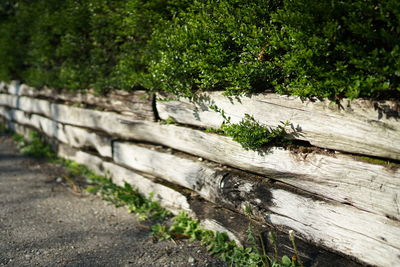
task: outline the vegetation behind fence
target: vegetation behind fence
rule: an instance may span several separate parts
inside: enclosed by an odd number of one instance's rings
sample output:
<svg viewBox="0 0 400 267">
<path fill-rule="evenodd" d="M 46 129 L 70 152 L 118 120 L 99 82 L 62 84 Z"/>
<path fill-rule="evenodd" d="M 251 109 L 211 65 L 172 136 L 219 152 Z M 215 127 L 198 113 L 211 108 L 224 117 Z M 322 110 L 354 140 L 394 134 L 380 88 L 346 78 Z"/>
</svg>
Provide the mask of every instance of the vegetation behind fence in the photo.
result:
<svg viewBox="0 0 400 267">
<path fill-rule="evenodd" d="M 75 90 L 93 88 L 101 92 L 117 89 L 131 90 L 138 88 L 166 91 L 177 95 L 192 96 L 198 90 L 224 90 L 229 94 L 253 93 L 271 90 L 283 94 L 337 98 L 346 97 L 389 97 L 398 96 L 400 89 L 400 3 L 395 0 L 382 1 L 364 0 L 349 1 L 283 0 L 258 0 L 249 2 L 234 0 L 208 1 L 167 0 L 131 0 L 127 1 L 89 0 L 43 0 L 33 1 L 9 0 L 0 2 L 0 80 L 19 79 L 33 86 L 40 87 L 45 86 Z"/>
</svg>

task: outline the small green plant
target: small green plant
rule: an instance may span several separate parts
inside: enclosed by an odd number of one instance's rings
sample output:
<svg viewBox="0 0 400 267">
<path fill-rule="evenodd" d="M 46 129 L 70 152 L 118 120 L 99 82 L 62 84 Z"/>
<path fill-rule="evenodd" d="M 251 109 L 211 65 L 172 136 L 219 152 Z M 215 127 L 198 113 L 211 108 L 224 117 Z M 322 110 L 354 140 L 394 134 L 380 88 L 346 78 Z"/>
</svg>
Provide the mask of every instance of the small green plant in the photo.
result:
<svg viewBox="0 0 400 267">
<path fill-rule="evenodd" d="M 170 216 L 170 212 L 165 209 L 157 202 L 153 201 L 153 197 L 151 194 L 148 199 L 142 195 L 138 190 L 133 188 L 130 184 L 126 183 L 122 186 L 119 186 L 113 183 L 111 179 L 99 176 L 94 180 L 92 178 L 91 182 L 95 184 L 87 188 L 87 191 L 93 193 L 99 193 L 104 200 L 109 202 L 113 204 L 118 207 L 122 206 L 126 206 L 130 212 L 138 215 L 139 220 L 153 219 L 158 220 L 163 220 L 169 216 Z"/>
<path fill-rule="evenodd" d="M 51 147 L 43 141 L 39 133 L 35 131 L 30 131 L 27 138 L 19 134 L 14 134 L 13 137 L 14 140 L 17 144 L 17 146 L 22 154 L 30 156 L 37 157 L 50 158 L 55 156 L 54 152 L 53 152 Z"/>
<path fill-rule="evenodd" d="M 263 250 L 260 254 L 258 248 L 256 239 L 250 226 L 248 230 L 248 234 L 249 242 L 254 245 L 251 247 L 240 247 L 233 241 L 229 239 L 226 233 L 215 232 L 201 228 L 198 220 L 196 220 L 188 216 L 187 212 L 181 212 L 173 218 L 172 224 L 168 227 L 162 224 L 157 224 L 152 227 L 152 236 L 161 240 L 186 238 L 199 241 L 204 245 L 211 254 L 219 257 L 224 261 L 232 266 L 247 266 L 286 267 L 298 267 L 297 261 L 293 260 L 286 256 L 283 256 L 281 260 L 272 259 L 266 255 L 265 248 L 263 245 Z"/>
<path fill-rule="evenodd" d="M 12 132 L 2 123 L 0 123 L 0 134 L 8 134 Z"/>
<path fill-rule="evenodd" d="M 243 148 L 247 149 L 251 149 L 255 150 L 267 145 L 273 145 L 286 144 L 290 141 L 287 138 L 288 135 L 285 129 L 285 127 L 289 125 L 288 121 L 285 122 L 273 129 L 269 127 L 262 125 L 251 116 L 245 113 L 245 117 L 238 123 L 232 123 L 231 118 L 226 116 L 223 110 L 214 105 L 210 106 L 210 108 L 215 111 L 221 114 L 224 120 L 224 121 L 219 129 L 207 129 L 207 131 L 221 134 L 232 137 L 234 141 L 235 141 L 241 144 Z"/>
<path fill-rule="evenodd" d="M 64 165 L 66 166 L 71 175 L 84 177 L 91 185 L 85 189 L 87 192 L 95 194 L 98 193 L 102 198 L 102 199 L 111 203 L 118 207 L 125 206 L 128 208 L 129 212 L 134 213 L 138 215 L 139 220 L 153 219 L 158 220 L 163 220 L 170 216 L 170 212 L 165 209 L 157 202 L 153 200 L 153 196 L 152 194 L 147 198 L 140 193 L 137 189 L 135 189 L 129 184 L 125 182 L 123 186 L 119 186 L 113 183 L 111 179 L 103 176 L 97 175 L 83 165 L 81 165 L 71 161 L 62 160 Z"/>
<path fill-rule="evenodd" d="M 177 124 L 177 123 L 175 119 L 173 117 L 169 116 L 167 119 L 163 120 L 160 121 L 161 124 L 168 125 L 172 125 Z"/>
</svg>

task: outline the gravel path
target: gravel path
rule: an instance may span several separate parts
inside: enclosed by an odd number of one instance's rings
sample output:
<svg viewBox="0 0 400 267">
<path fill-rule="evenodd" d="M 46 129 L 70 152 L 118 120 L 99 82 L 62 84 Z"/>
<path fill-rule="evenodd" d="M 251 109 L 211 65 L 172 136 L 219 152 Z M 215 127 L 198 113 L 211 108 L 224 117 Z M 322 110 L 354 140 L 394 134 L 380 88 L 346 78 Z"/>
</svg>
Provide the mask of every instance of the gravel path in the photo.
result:
<svg viewBox="0 0 400 267">
<path fill-rule="evenodd" d="M 95 196 L 86 195 L 82 197 L 75 195 L 65 186 L 57 182 L 57 178 L 62 174 L 63 170 L 61 166 L 51 165 L 46 162 L 20 155 L 10 137 L 0 135 L 0 266 L 137 266 L 224 266 L 220 261 L 209 256 L 203 247 L 197 243 L 164 241 L 155 243 L 149 236 L 150 226 L 144 222 L 139 222 L 134 215 L 128 213 L 126 209 L 114 207 Z"/>
</svg>

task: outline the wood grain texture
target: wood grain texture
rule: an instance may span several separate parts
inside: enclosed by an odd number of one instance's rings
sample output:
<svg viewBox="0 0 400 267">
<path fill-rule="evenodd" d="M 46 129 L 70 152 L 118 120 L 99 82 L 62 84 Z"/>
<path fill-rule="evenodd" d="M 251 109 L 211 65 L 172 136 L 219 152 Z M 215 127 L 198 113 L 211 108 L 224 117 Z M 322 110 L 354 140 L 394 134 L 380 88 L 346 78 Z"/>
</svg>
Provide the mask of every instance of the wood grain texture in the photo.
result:
<svg viewBox="0 0 400 267">
<path fill-rule="evenodd" d="M 54 100 L 64 101 L 70 104 L 86 104 L 105 109 L 105 110 L 114 111 L 127 115 L 134 119 L 154 121 L 155 119 L 155 114 L 153 108 L 153 95 L 143 90 L 139 90 L 130 92 L 119 90 L 114 90 L 105 95 L 99 95 L 93 90 L 87 90 L 76 92 L 65 90 L 60 90 L 50 89 L 45 87 L 40 90 L 29 86 L 25 84 L 20 84 L 16 81 L 14 81 L 9 84 L 0 84 L 0 92 L 4 94 L 9 94 L 15 97 L 21 97 L 46 98 Z"/>
<path fill-rule="evenodd" d="M 171 117 L 180 123 L 207 128 L 208 127 L 219 128 L 223 120 L 222 116 L 209 108 L 210 105 L 216 105 L 223 110 L 233 123 L 239 122 L 247 114 L 251 115 L 262 124 L 273 127 L 280 125 L 284 121 L 288 121 L 292 124 L 288 131 L 292 133 L 292 138 L 307 141 L 316 146 L 335 150 L 400 160 L 400 103 L 395 101 L 372 101 L 360 99 L 353 100 L 343 99 L 339 105 L 328 100 L 303 100 L 299 97 L 278 95 L 269 93 L 251 96 L 227 97 L 220 92 L 202 93 L 194 103 L 186 99 L 182 99 L 178 101 L 157 101 L 157 108 L 160 118 L 165 119 Z"/>
<path fill-rule="evenodd" d="M 26 113 L 21 110 L 9 109 L 9 110 L 0 108 L 0 114 L 12 121 L 14 121 L 20 124 L 26 125 L 36 129 L 45 134 L 49 137 L 54 138 L 63 143 L 78 148 L 88 148 L 95 149 L 101 156 L 111 158 L 112 156 L 112 150 L 111 146 L 112 138 L 81 128 L 60 123 L 39 115 Z"/>
<path fill-rule="evenodd" d="M 175 214 L 179 213 L 181 211 L 186 211 L 190 216 L 197 217 L 196 211 L 192 209 L 187 196 L 176 190 L 156 182 L 133 171 L 117 165 L 111 162 L 102 161 L 104 160 L 91 154 L 76 150 L 66 145 L 61 145 L 58 151 L 58 155 L 62 157 L 84 165 L 88 167 L 100 175 L 109 175 L 114 183 L 121 186 L 126 182 L 139 190 L 145 196 L 153 195 L 153 200 L 158 201 L 163 206 Z M 201 223 L 210 230 L 215 231 L 226 232 L 230 238 L 239 244 L 241 244 L 240 238 L 239 238 L 230 230 L 228 225 L 223 225 L 214 220 L 210 220 L 210 218 L 199 218 Z"/>
<path fill-rule="evenodd" d="M 221 231 L 227 231 L 228 235 L 236 237 L 241 242 L 246 242 L 246 231 L 251 223 L 254 227 L 255 233 L 260 232 L 267 242 L 268 231 L 277 231 L 266 225 L 260 225 L 242 215 L 233 212 L 229 209 L 224 209 L 191 194 L 189 201 L 191 209 L 201 221 L 203 225 L 208 225 L 212 230 Z M 128 169 L 103 161 L 99 157 L 83 152 L 74 149 L 68 146 L 59 144 L 59 154 L 69 159 L 77 161 L 82 164 L 85 164 L 100 174 L 109 174 L 113 171 L 118 180 L 114 182 L 121 182 L 121 178 L 128 181 L 130 176 L 136 178 L 131 181 L 133 186 L 144 184 L 143 192 L 148 192 L 149 188 L 156 188 L 163 185 L 143 182 L 139 180 L 142 176 Z M 296 239 L 296 243 L 300 251 L 300 255 L 307 266 L 338 266 L 359 267 L 360 265 L 350 260 L 315 246 L 300 239 Z M 278 232 L 278 244 L 281 253 L 292 256 L 293 252 L 287 233 Z M 178 206 L 188 202 L 180 201 L 179 193 L 168 192 L 168 194 L 157 194 L 156 196 L 160 197 L 160 201 L 165 201 L 174 203 L 178 200 Z M 225 189 L 231 193 L 225 195 L 230 196 L 234 196 L 229 199 L 238 201 L 237 194 L 233 193 L 236 189 L 226 183 Z M 29 132 L 25 126 L 14 123 L 10 121 L 18 131 Z M 267 246 L 267 253 L 273 253 L 271 246 Z M 104 167 L 109 163 L 113 167 Z M 236 184 L 235 180 L 229 179 L 232 183 Z M 242 181 L 243 177 L 239 177 L 239 181 Z M 164 189 L 159 192 L 169 191 Z M 256 195 L 260 196 L 260 192 Z"/>
<path fill-rule="evenodd" d="M 79 108 L 58 104 L 52 104 L 50 117 L 64 124 L 70 124 L 106 132 L 108 135 L 159 144 L 213 161 L 260 174 L 324 197 L 353 205 L 361 209 L 395 218 L 400 220 L 400 194 L 398 189 L 400 185 L 400 170 L 382 165 L 378 165 L 360 161 L 350 156 L 338 153 L 330 154 L 315 152 L 294 152 L 279 148 L 273 148 L 263 151 L 252 151 L 243 149 L 239 144 L 226 137 L 184 127 L 172 125 L 162 125 L 150 122 L 132 120 L 128 117 L 111 112 L 105 112 Z"/>
<path fill-rule="evenodd" d="M 215 203 L 224 205 L 228 208 L 233 208 L 244 214 L 249 207 L 253 212 L 253 216 L 262 222 L 289 228 L 294 224 L 296 230 L 306 239 L 334 250 L 361 259 L 366 263 L 379 266 L 394 266 L 400 256 L 400 222 L 396 222 L 381 215 L 372 214 L 341 203 L 318 200 L 289 191 L 273 187 L 261 177 L 254 177 L 209 166 L 205 163 L 153 150 L 133 144 L 115 142 L 113 147 L 114 155 L 113 161 L 167 180 L 193 190 L 206 199 Z"/>
</svg>

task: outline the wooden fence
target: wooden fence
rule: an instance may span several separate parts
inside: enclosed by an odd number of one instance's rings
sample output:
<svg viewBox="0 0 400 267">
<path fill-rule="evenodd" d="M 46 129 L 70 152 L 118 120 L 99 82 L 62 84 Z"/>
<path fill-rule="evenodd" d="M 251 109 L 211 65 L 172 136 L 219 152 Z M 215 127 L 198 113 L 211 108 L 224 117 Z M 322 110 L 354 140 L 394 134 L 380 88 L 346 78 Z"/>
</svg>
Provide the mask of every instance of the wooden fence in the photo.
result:
<svg viewBox="0 0 400 267">
<path fill-rule="evenodd" d="M 47 89 L 39 90 L 14 82 L 0 84 L 0 114 L 10 127 L 23 134 L 32 127 L 58 142 L 58 155 L 86 165 L 101 174 L 110 175 L 117 184 L 127 181 L 145 194 L 154 193 L 155 199 L 174 212 L 185 210 L 202 221 L 208 228 L 227 232 L 231 238 L 242 244 L 246 244 L 246 229 L 250 223 L 261 234 L 277 230 L 282 253 L 292 254 L 287 230 L 295 230 L 302 257 L 308 266 L 400 266 L 400 171 L 398 163 L 400 159 L 400 122 L 398 101 L 344 100 L 338 104 L 324 100 L 303 100 L 299 98 L 268 94 L 246 97 L 225 97 L 219 92 L 204 93 L 192 102 L 185 99 L 166 101 L 164 94 L 155 96 L 142 91 L 131 93 L 116 91 L 105 97 L 96 96 L 93 92 L 75 94 Z M 310 145 L 289 148 L 275 147 L 254 151 L 244 149 L 230 138 L 204 131 L 208 127 L 218 128 L 223 120 L 220 114 L 210 109 L 210 105 L 217 105 L 235 122 L 239 121 L 248 113 L 262 124 L 275 127 L 282 121 L 290 121 L 291 138 L 300 140 Z M 158 117 L 165 120 L 172 117 L 177 124 L 163 124 Z"/>
</svg>

